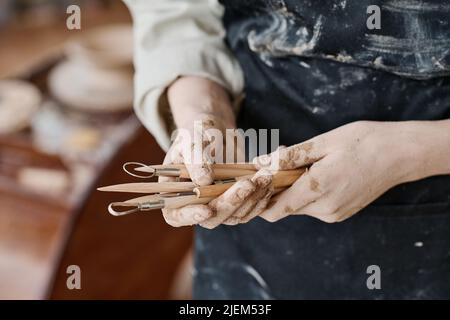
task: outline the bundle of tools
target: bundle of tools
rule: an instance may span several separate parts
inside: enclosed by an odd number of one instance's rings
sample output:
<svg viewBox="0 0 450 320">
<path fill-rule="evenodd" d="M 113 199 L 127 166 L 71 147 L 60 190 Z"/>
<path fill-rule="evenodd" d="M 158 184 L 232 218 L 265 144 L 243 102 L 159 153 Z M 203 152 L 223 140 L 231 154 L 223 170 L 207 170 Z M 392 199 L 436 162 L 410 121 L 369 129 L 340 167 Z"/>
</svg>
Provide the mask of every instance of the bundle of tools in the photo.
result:
<svg viewBox="0 0 450 320">
<path fill-rule="evenodd" d="M 151 182 L 129 183 L 109 186 L 98 188 L 99 191 L 110 192 L 137 193 L 146 194 L 145 196 L 128 200 L 128 201 L 111 203 L 108 208 L 109 213 L 115 216 L 121 216 L 133 213 L 167 208 L 172 209 L 194 204 L 206 204 L 229 189 L 233 184 L 240 180 L 251 178 L 257 171 L 254 165 L 249 163 L 231 164 L 213 164 L 212 167 L 214 173 L 215 181 L 212 185 L 204 186 L 196 186 L 190 179 L 189 173 L 185 165 L 146 165 L 135 162 L 130 162 L 123 165 L 124 171 L 134 177 L 145 179 L 162 176 L 179 178 L 177 182 Z M 273 176 L 272 183 L 276 193 L 290 186 L 304 173 L 306 169 L 302 168 L 293 170 L 280 170 L 272 172 Z"/>
</svg>

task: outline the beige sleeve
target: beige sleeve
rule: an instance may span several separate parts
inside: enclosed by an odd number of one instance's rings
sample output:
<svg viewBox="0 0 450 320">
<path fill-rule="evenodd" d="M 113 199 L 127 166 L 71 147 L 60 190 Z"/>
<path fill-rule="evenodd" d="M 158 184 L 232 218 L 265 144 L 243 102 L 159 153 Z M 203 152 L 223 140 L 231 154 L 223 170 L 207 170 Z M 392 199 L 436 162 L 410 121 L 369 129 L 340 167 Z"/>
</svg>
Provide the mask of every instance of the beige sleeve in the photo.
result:
<svg viewBox="0 0 450 320">
<path fill-rule="evenodd" d="M 170 112 L 165 94 L 167 87 L 180 76 L 201 76 L 217 82 L 225 88 L 236 98 L 240 95 L 243 90 L 244 82 L 241 67 L 223 42 L 225 33 L 222 23 L 223 7 L 215 0 L 124 0 L 132 14 L 134 23 L 135 49 L 135 112 L 147 129 L 151 132 L 162 147 L 167 150 L 170 145 L 170 134 L 173 128 Z"/>
</svg>

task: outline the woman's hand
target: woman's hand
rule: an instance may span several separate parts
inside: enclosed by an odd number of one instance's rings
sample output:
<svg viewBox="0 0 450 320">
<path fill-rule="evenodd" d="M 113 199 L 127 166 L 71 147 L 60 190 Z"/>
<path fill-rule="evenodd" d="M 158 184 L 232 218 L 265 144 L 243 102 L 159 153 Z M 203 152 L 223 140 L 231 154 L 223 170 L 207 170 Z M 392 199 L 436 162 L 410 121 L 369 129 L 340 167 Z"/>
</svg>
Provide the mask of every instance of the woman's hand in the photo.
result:
<svg viewBox="0 0 450 320">
<path fill-rule="evenodd" d="M 235 119 L 231 104 L 230 98 L 226 91 L 219 85 L 207 79 L 196 77 L 183 77 L 174 82 L 169 88 L 167 94 L 174 121 L 177 128 L 173 143 L 166 156 L 165 163 L 186 164 L 188 170 L 190 174 L 192 181 L 198 185 L 210 185 L 213 181 L 213 176 L 210 164 L 212 163 L 211 155 L 215 153 L 213 141 L 214 137 L 210 134 L 217 130 L 223 137 L 225 130 L 235 128 Z"/>
<path fill-rule="evenodd" d="M 433 154 L 426 152 L 423 146 L 430 144 L 427 128 L 431 123 L 409 122 L 377 122 L 361 121 L 346 125 L 316 137 L 306 142 L 286 148 L 282 148 L 271 154 L 253 159 L 256 166 L 261 168 L 292 169 L 311 164 L 310 169 L 289 188 L 280 194 L 272 206 L 259 215 L 272 223 L 289 215 L 308 215 L 330 223 L 342 221 L 350 217 L 372 202 L 388 190 L 398 184 L 423 178 L 429 175 L 428 163 Z"/>
<path fill-rule="evenodd" d="M 224 131 L 224 123 L 219 119 L 206 113 L 197 113 L 191 126 L 177 129 L 173 143 L 169 149 L 164 160 L 163 164 L 185 164 L 191 179 L 196 185 L 201 186 L 209 185 L 213 182 L 214 178 L 213 172 L 211 166 L 214 160 L 212 156 L 216 152 L 215 148 L 216 144 L 209 130 L 214 130 L 221 133 Z M 161 176 L 160 181 L 173 181 L 173 179 L 165 179 Z"/>
<path fill-rule="evenodd" d="M 222 138 L 226 136 L 225 129 L 235 129 L 235 122 L 230 100 L 224 89 L 217 84 L 206 79 L 193 77 L 185 77 L 176 81 L 168 90 L 168 96 L 175 122 L 178 128 L 176 137 L 164 160 L 164 164 L 185 164 L 189 172 L 192 181 L 198 185 L 207 185 L 213 183 L 214 177 L 211 166 L 214 155 L 225 150 L 224 143 L 221 150 L 216 150 L 218 135 L 211 135 L 214 131 L 222 134 Z M 260 214 L 265 208 L 268 203 L 273 191 L 271 186 L 272 176 L 268 171 L 262 170 L 251 179 L 241 180 L 223 194 L 206 205 L 192 205 L 177 209 L 166 209 L 162 212 L 167 223 L 176 227 L 198 224 L 206 228 L 212 229 L 221 224 L 232 225 L 249 221 Z M 159 181 L 174 181 L 174 178 L 160 177 Z"/>
<path fill-rule="evenodd" d="M 268 204 L 273 193 L 272 182 L 272 176 L 269 171 L 262 169 L 255 174 L 252 178 L 238 181 L 229 189 L 220 196 L 212 201 L 208 205 L 212 213 L 208 219 L 199 224 L 207 229 L 213 229 L 221 224 L 230 225 L 236 225 L 242 223 L 246 223 L 261 214 Z"/>
</svg>

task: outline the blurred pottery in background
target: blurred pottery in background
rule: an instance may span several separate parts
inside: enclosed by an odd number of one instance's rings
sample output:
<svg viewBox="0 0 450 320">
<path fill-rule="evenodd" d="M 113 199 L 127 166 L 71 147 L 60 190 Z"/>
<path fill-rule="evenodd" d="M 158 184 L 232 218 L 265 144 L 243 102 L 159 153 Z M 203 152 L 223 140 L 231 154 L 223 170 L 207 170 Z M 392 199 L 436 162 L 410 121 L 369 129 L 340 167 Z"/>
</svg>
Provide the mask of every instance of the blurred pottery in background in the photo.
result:
<svg viewBox="0 0 450 320">
<path fill-rule="evenodd" d="M 132 27 L 128 24 L 120 24 L 101 27 L 91 31 L 83 36 L 74 41 L 70 41 L 66 46 L 65 54 L 73 61 L 84 63 L 96 68 L 103 68 L 112 69 L 131 66 L 133 56 L 133 34 Z"/>
<path fill-rule="evenodd" d="M 39 108 L 42 99 L 40 91 L 32 84 L 24 81 L 16 80 L 0 80 L 0 134 L 10 134 L 21 130 L 29 126 L 31 120 Z"/>
<path fill-rule="evenodd" d="M 132 54 L 132 28 L 130 24 L 111 24 L 86 31 L 76 37 L 65 46 L 66 59 L 49 55 L 49 63 L 38 65 L 16 80 L 0 80 L 0 152 L 0 190 L 15 190 L 20 194 L 33 194 L 51 196 L 65 193 L 64 203 L 74 203 L 96 175 L 95 170 L 109 159 L 122 142 L 123 137 L 135 130 L 136 122 L 130 111 L 133 99 Z M 64 169 L 56 165 L 47 166 L 44 159 L 57 158 L 64 164 Z M 42 8 L 31 3 L 26 8 Z"/>
<path fill-rule="evenodd" d="M 58 154 L 63 158 L 69 161 L 94 163 L 100 162 L 106 151 L 109 147 L 103 143 L 106 139 L 104 130 L 108 131 L 103 127 L 96 127 L 83 122 L 68 116 L 61 111 L 58 105 L 50 101 L 46 101 L 43 105 L 41 110 L 32 121 L 33 144 L 43 151 L 50 154 Z"/>
<path fill-rule="evenodd" d="M 0 25 L 7 22 L 12 14 L 12 3 L 14 3 L 10 0 L 4 0 L 0 1 Z"/>
<path fill-rule="evenodd" d="M 50 75 L 48 84 L 52 96 L 59 102 L 65 106 L 79 111 L 88 112 L 118 112 L 130 109 L 132 105 L 133 93 L 133 83 L 132 74 L 129 70 L 123 69 L 102 69 L 78 62 L 69 60 L 61 63 L 52 70 Z"/>
<path fill-rule="evenodd" d="M 50 74 L 48 83 L 50 92 L 54 98 L 64 106 L 84 112 L 107 113 L 119 112 L 131 109 L 133 98 L 133 74 L 132 70 L 133 46 L 133 39 L 131 26 L 118 24 L 97 28 L 68 43 L 65 50 L 67 58 L 54 68 Z"/>
<path fill-rule="evenodd" d="M 46 194 L 57 196 L 63 196 L 67 193 L 70 188 L 71 177 L 67 171 L 36 167 L 38 168 L 28 167 L 23 167 L 18 173 L 18 182 L 24 187 L 30 190 L 33 190 L 38 193 L 42 193 L 44 190 Z"/>
</svg>

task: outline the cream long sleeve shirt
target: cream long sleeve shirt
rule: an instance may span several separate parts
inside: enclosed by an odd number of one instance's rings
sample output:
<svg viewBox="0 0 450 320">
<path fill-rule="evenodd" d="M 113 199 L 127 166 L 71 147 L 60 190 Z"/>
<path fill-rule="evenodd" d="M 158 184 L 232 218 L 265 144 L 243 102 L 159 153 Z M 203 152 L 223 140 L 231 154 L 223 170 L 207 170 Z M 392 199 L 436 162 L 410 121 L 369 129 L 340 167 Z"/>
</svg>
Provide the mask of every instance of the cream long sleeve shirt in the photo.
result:
<svg viewBox="0 0 450 320">
<path fill-rule="evenodd" d="M 135 59 L 135 101 L 134 106 L 136 114 L 143 124 L 154 136 L 163 149 L 167 150 L 170 145 L 170 133 L 174 129 L 166 96 L 166 88 L 180 76 L 199 76 L 207 78 L 221 84 L 232 95 L 237 98 L 243 90 L 244 83 L 242 71 L 238 63 L 226 46 L 224 42 L 225 31 L 222 24 L 223 7 L 215 0 L 124 0 L 131 12 L 134 24 Z"/>
</svg>

